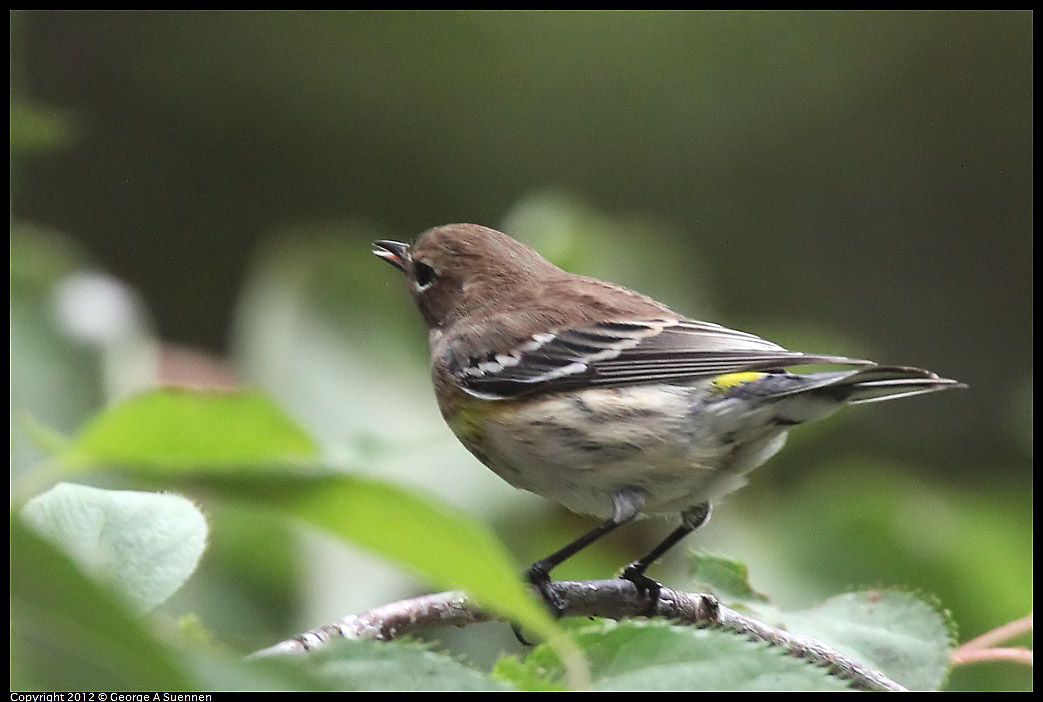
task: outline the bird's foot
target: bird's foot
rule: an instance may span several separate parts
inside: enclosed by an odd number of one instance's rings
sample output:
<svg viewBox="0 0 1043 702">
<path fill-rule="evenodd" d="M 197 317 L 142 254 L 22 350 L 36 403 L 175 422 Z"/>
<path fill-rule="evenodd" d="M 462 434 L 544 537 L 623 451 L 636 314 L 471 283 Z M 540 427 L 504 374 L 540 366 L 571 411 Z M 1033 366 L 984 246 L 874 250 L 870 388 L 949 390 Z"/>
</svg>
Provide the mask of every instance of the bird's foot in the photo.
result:
<svg viewBox="0 0 1043 702">
<path fill-rule="evenodd" d="M 646 596 L 648 601 L 647 606 L 643 614 L 648 617 L 655 616 L 660 593 L 662 587 L 660 583 L 644 574 L 646 567 L 639 562 L 634 562 L 627 566 L 623 571 L 620 577 L 634 584 L 640 594 Z"/>
<path fill-rule="evenodd" d="M 564 614 L 565 603 L 553 586 L 550 576 L 546 569 L 538 563 L 525 570 L 524 577 L 537 591 L 555 618 L 559 618 Z"/>
<path fill-rule="evenodd" d="M 565 603 L 553 587 L 551 579 L 545 568 L 538 563 L 525 570 L 523 577 L 534 587 L 552 614 L 556 619 L 562 617 L 565 609 Z M 533 645 L 523 635 L 518 624 L 511 623 L 512 630 L 517 640 L 526 647 Z"/>
</svg>

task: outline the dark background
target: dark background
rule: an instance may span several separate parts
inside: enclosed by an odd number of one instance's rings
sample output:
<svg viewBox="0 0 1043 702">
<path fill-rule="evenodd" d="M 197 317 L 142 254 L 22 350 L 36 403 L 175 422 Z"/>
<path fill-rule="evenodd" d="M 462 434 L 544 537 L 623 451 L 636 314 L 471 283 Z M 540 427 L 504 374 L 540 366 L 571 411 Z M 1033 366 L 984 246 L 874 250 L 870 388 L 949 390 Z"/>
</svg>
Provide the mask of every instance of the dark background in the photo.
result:
<svg viewBox="0 0 1043 702">
<path fill-rule="evenodd" d="M 387 330 L 375 322 L 366 334 L 416 349 L 415 376 L 423 382 L 423 338 L 394 280 L 368 253 L 367 242 L 379 236 L 407 239 L 436 224 L 466 220 L 509 229 L 565 266 L 636 286 L 686 312 L 760 334 L 803 351 L 868 356 L 882 362 L 922 366 L 968 383 L 970 391 L 886 404 L 840 423 L 823 455 L 802 442 L 761 489 L 798 489 L 800 465 L 858 453 L 967 496 L 987 491 L 998 515 L 1016 515 L 1019 550 L 1031 521 L 1032 291 L 1032 14 L 1018 12 L 33 12 L 12 15 L 12 219 L 57 230 L 97 264 L 142 294 L 161 339 L 234 357 L 243 286 L 280 241 L 281 251 L 308 251 L 315 230 L 339 241 L 343 296 L 334 301 L 347 325 L 386 311 Z M 866 476 L 851 468 L 831 475 L 840 485 L 858 485 Z"/>
</svg>

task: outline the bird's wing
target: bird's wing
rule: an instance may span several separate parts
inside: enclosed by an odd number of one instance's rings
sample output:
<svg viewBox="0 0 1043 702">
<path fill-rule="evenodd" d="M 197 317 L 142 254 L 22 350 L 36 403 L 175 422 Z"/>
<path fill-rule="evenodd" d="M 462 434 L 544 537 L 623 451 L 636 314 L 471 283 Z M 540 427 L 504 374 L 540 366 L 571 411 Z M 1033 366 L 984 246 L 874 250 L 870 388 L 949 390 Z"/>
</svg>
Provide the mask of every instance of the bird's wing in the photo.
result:
<svg viewBox="0 0 1043 702">
<path fill-rule="evenodd" d="M 812 355 L 790 351 L 754 335 L 710 323 L 684 319 L 657 319 L 637 321 L 609 321 L 533 335 L 511 349 L 491 351 L 478 356 L 469 355 L 450 345 L 444 350 L 448 369 L 459 385 L 472 395 L 485 399 L 508 399 L 536 393 L 663 382 L 677 383 L 742 371 L 777 369 L 788 366 L 819 364 L 863 365 L 871 362 L 834 356 Z"/>
</svg>

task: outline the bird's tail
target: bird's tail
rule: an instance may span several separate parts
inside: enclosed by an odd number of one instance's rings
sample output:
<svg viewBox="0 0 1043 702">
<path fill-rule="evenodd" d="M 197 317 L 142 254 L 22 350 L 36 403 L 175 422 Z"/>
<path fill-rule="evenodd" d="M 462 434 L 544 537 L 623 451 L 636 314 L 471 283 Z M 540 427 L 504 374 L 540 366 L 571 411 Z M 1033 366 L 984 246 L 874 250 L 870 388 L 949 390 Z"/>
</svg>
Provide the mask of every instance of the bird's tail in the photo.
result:
<svg viewBox="0 0 1043 702">
<path fill-rule="evenodd" d="M 852 371 L 814 374 L 801 376 L 805 382 L 799 387 L 778 393 L 775 397 L 813 393 L 817 395 L 831 395 L 840 401 L 849 404 L 861 404 L 905 397 L 950 389 L 967 388 L 965 384 L 939 376 L 932 372 L 916 368 L 892 366 L 872 366 Z"/>
<path fill-rule="evenodd" d="M 835 385 L 838 390 L 848 393 L 847 402 L 851 404 L 861 404 L 905 397 L 950 389 L 966 388 L 966 385 L 957 381 L 941 377 L 932 372 L 917 368 L 886 366 L 877 366 L 856 371 Z"/>
</svg>

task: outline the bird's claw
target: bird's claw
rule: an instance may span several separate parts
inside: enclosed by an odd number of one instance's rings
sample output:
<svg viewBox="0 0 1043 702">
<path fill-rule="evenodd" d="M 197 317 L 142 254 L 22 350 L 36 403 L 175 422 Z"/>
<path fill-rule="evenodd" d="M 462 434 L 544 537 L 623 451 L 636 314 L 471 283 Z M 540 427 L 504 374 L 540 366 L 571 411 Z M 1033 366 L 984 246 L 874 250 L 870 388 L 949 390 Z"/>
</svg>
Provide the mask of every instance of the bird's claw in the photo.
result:
<svg viewBox="0 0 1043 702">
<path fill-rule="evenodd" d="M 650 617 L 655 615 L 662 585 L 657 581 L 644 574 L 645 568 L 637 561 L 627 566 L 623 571 L 620 577 L 634 584 L 640 594 L 645 595 L 648 601 L 647 607 L 643 614 Z"/>
<path fill-rule="evenodd" d="M 542 568 L 536 564 L 525 571 L 524 576 L 528 581 L 537 591 L 555 618 L 562 618 L 565 608 L 565 603 L 553 587 L 549 574 Z"/>
<path fill-rule="evenodd" d="M 554 618 L 558 619 L 563 616 L 566 604 L 553 587 L 549 574 L 536 563 L 524 572 L 524 578 L 532 585 L 546 605 Z M 517 640 L 523 645 L 528 646 L 533 644 L 523 636 L 519 625 L 512 623 L 511 628 Z"/>
</svg>

